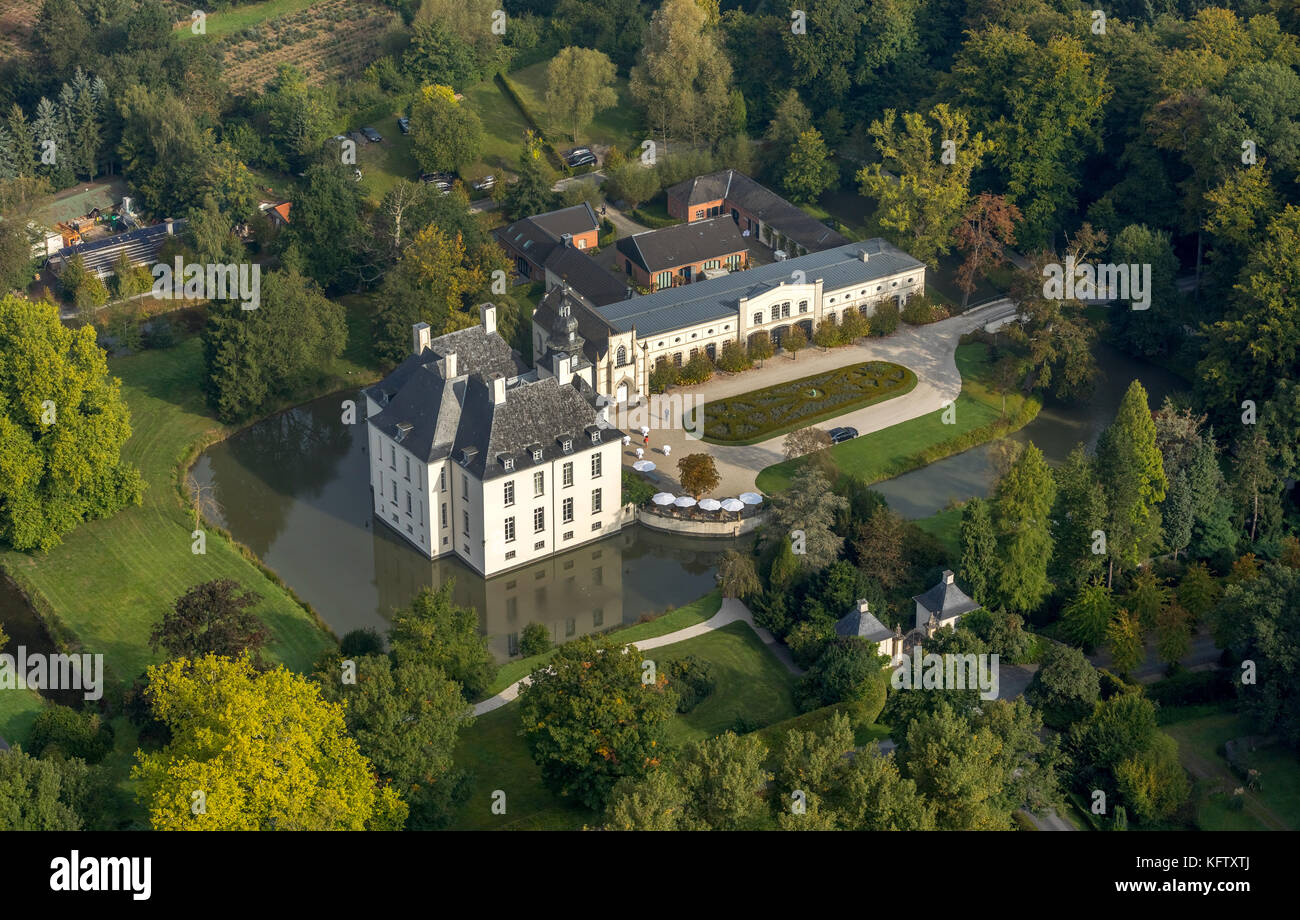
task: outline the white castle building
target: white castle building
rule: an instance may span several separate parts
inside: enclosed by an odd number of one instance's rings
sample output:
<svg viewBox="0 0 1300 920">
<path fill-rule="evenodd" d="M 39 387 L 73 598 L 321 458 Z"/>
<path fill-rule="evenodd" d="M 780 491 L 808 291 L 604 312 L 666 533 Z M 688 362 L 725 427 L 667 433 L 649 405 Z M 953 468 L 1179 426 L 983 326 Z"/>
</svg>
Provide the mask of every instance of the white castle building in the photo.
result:
<svg viewBox="0 0 1300 920">
<path fill-rule="evenodd" d="M 614 533 L 621 527 L 621 431 L 608 427 L 598 414 L 590 367 L 559 351 L 547 351 L 536 370 L 524 371 L 509 345 L 496 332 L 494 305 L 481 305 L 481 325 L 433 338 L 425 322 L 413 327 L 413 353 L 382 381 L 366 389 L 370 482 L 376 516 L 429 558 L 453 554 L 486 577 Z"/>
</svg>

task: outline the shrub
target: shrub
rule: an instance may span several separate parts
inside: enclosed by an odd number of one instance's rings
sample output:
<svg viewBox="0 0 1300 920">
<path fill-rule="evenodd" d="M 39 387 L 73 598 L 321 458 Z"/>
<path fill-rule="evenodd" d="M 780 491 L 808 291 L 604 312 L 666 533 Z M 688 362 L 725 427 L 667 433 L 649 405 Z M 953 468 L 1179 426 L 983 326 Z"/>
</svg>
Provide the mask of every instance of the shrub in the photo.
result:
<svg viewBox="0 0 1300 920">
<path fill-rule="evenodd" d="M 383 654 L 384 650 L 383 640 L 374 628 L 359 628 L 346 633 L 340 641 L 340 654 L 345 658 L 352 658 L 372 655 Z"/>
<path fill-rule="evenodd" d="M 943 306 L 933 301 L 926 294 L 916 294 L 909 298 L 902 311 L 901 317 L 904 322 L 913 325 L 923 325 L 947 318 L 948 312 Z"/>
<path fill-rule="evenodd" d="M 41 711 L 32 725 L 28 745 L 28 753 L 38 757 L 47 751 L 60 753 L 66 757 L 82 759 L 91 764 L 99 763 L 113 749 L 114 731 L 111 725 L 96 713 L 83 714 L 65 706 L 55 705 Z"/>
<path fill-rule="evenodd" d="M 645 480 L 625 469 L 622 473 L 622 503 L 642 506 L 652 498 L 656 490 Z"/>
<path fill-rule="evenodd" d="M 521 654 L 526 657 L 543 654 L 551 649 L 552 645 L 550 630 L 541 623 L 530 622 L 524 628 L 521 634 L 519 646 Z"/>
<path fill-rule="evenodd" d="M 176 342 L 176 336 L 174 326 L 170 320 L 162 316 L 156 316 L 149 320 L 144 328 L 142 343 L 147 349 L 166 349 L 174 346 Z"/>
<path fill-rule="evenodd" d="M 814 621 L 806 620 L 796 624 L 784 638 L 796 664 L 802 668 L 810 668 L 822 654 L 834 633 L 833 627 L 824 621 Z"/>
<path fill-rule="evenodd" d="M 660 361 L 656 365 L 649 378 L 650 391 L 653 395 L 665 392 L 668 387 L 678 383 L 680 379 L 680 368 L 666 361 Z"/>
<path fill-rule="evenodd" d="M 717 366 L 724 371 L 731 373 L 738 373 L 751 367 L 753 363 L 744 347 L 738 341 L 731 341 L 724 345 L 719 355 Z"/>
<path fill-rule="evenodd" d="M 689 713 L 715 691 L 717 682 L 714 668 L 711 662 L 689 655 L 669 663 L 666 675 L 670 687 L 678 693 L 677 709 L 678 713 Z"/>
<path fill-rule="evenodd" d="M 890 335 L 897 331 L 900 317 L 898 306 L 894 300 L 890 299 L 877 304 L 874 312 L 869 321 L 869 334 L 874 337 L 881 337 Z"/>
<path fill-rule="evenodd" d="M 1147 696 L 1162 706 L 1167 707 L 1203 704 L 1231 698 L 1236 694 L 1228 672 L 1221 670 L 1205 671 L 1187 671 L 1158 681 L 1146 688 Z"/>
<path fill-rule="evenodd" d="M 715 369 L 705 352 L 699 350 L 678 373 L 678 380 L 685 385 L 692 385 L 704 383 L 712 377 Z"/>
</svg>

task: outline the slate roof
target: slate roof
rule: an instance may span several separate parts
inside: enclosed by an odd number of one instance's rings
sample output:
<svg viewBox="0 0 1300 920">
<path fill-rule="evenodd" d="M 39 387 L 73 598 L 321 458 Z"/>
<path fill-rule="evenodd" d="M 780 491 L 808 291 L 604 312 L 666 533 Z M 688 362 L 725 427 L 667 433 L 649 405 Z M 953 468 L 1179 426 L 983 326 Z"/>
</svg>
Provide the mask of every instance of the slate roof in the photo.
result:
<svg viewBox="0 0 1300 920">
<path fill-rule="evenodd" d="M 402 389 L 406 382 L 421 368 L 430 363 L 437 362 L 450 354 L 456 354 L 457 374 L 483 373 L 488 374 L 498 373 L 510 378 L 523 372 L 527 369 L 500 335 L 488 335 L 481 324 L 433 338 L 425 354 L 408 356 L 383 380 L 365 389 L 366 393 L 382 406 Z"/>
<path fill-rule="evenodd" d="M 830 291 L 870 281 L 911 269 L 923 269 L 925 264 L 878 238 L 729 274 L 724 278 L 709 279 L 598 307 L 596 311 L 617 331 L 627 331 L 635 327 L 640 337 L 649 337 L 705 322 L 737 317 L 739 300 L 754 296 L 791 279 L 793 271 L 802 271 L 809 284 L 821 278 L 824 290 Z M 865 251 L 869 259 L 864 263 L 860 255 Z"/>
<path fill-rule="evenodd" d="M 556 286 L 546 293 L 540 301 L 534 315 L 535 323 L 550 332 L 556 328 L 561 304 L 567 300 L 570 308 L 570 314 L 577 322 L 577 331 L 584 339 L 583 354 L 591 364 L 597 364 L 606 354 L 609 334 L 616 331 L 594 307 L 592 303 L 575 290 Z"/>
<path fill-rule="evenodd" d="M 545 269 L 563 280 L 591 304 L 602 305 L 628 298 L 628 285 L 625 279 L 612 273 L 582 251 L 570 246 L 560 246 L 555 248 L 544 264 Z"/>
<path fill-rule="evenodd" d="M 841 636 L 854 636 L 859 637 L 869 642 L 877 643 L 893 636 L 894 632 L 884 625 L 870 612 L 861 610 L 856 606 L 835 624 L 835 632 Z"/>
<path fill-rule="evenodd" d="M 617 240 L 618 251 L 650 274 L 692 263 L 721 258 L 740 252 L 748 252 L 748 246 L 731 217 L 718 217 L 654 230 L 645 231 Z"/>
<path fill-rule="evenodd" d="M 542 449 L 544 463 L 560 456 L 576 455 L 593 448 L 592 433 L 599 432 L 603 444 L 622 437 L 622 432 L 601 426 L 594 403 L 595 393 L 581 381 L 561 385 L 555 377 L 540 378 L 535 371 L 523 374 L 482 371 L 464 372 L 458 350 L 456 376 L 447 377 L 447 361 L 427 351 L 402 365 L 373 389 L 392 394 L 379 412 L 367 420 L 426 463 L 450 458 L 482 481 L 535 466 L 531 450 Z M 491 377 L 498 375 L 506 378 L 506 400 L 498 406 L 493 402 Z M 505 457 L 514 457 L 514 471 L 505 470 Z M 569 452 L 562 449 L 565 438 L 572 441 Z M 435 343 L 449 339 L 443 335 Z"/>
<path fill-rule="evenodd" d="M 681 201 L 685 209 L 702 203 L 723 199 L 730 204 L 742 207 L 811 252 L 843 245 L 848 240 L 788 201 L 760 184 L 748 176 L 733 169 L 728 169 L 681 182 L 669 188 L 666 193 L 669 198 Z"/>
<path fill-rule="evenodd" d="M 981 606 L 956 586 L 955 581 L 946 580 L 953 574 L 949 571 L 945 571 L 943 579 L 929 590 L 913 598 L 924 610 L 934 613 L 939 621 L 962 615 L 977 609 Z"/>
<path fill-rule="evenodd" d="M 514 248 L 539 265 L 543 265 L 556 249 L 562 245 L 563 234 L 577 234 L 599 229 L 599 223 L 590 204 L 584 202 L 575 206 L 520 219 L 499 231 L 500 238 L 506 240 Z"/>
</svg>

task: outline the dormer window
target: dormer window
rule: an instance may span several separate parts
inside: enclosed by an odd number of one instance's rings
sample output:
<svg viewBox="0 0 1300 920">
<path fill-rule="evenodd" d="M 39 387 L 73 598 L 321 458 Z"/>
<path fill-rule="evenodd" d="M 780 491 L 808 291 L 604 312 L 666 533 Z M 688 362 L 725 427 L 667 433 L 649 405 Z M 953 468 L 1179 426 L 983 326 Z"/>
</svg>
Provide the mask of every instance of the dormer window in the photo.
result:
<svg viewBox="0 0 1300 920">
<path fill-rule="evenodd" d="M 594 445 L 600 443 L 601 439 L 601 435 L 600 431 L 595 431 L 591 433 L 591 441 Z"/>
<path fill-rule="evenodd" d="M 562 440 L 562 448 L 565 453 L 568 453 L 572 451 L 573 444 L 571 439 L 566 438 Z"/>
<path fill-rule="evenodd" d="M 504 466 L 505 470 L 510 471 L 514 469 L 514 458 L 510 457 L 506 457 L 504 460 Z"/>
<path fill-rule="evenodd" d="M 534 449 L 532 452 L 532 457 L 535 462 L 540 462 L 542 459 L 542 449 Z"/>
</svg>

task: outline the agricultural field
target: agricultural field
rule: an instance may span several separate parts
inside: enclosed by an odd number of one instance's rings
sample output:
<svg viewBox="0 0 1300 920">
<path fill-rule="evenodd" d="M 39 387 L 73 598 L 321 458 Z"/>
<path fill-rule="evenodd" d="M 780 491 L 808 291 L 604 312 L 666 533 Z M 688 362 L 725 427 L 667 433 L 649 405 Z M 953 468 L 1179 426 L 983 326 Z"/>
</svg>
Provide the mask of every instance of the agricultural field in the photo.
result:
<svg viewBox="0 0 1300 920">
<path fill-rule="evenodd" d="M 298 0 L 275 0 L 213 18 L 207 34 L 223 42 L 226 81 L 236 90 L 256 90 L 269 82 L 282 62 L 296 65 L 314 85 L 358 75 L 377 56 L 380 44 L 389 30 L 400 23 L 400 17 L 392 11 L 363 0 L 325 0 L 307 5 Z M 273 15 L 283 9 L 283 15 Z"/>
<path fill-rule="evenodd" d="M 33 29 L 39 14 L 40 4 L 27 0 L 0 0 L 0 58 L 11 59 L 29 58 L 32 53 L 31 38 Z"/>
</svg>

